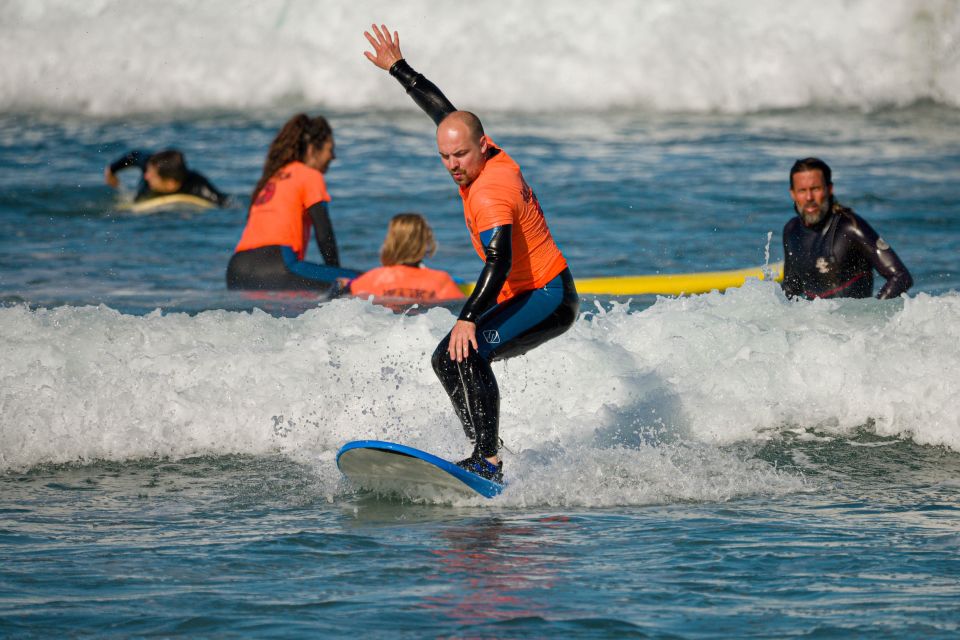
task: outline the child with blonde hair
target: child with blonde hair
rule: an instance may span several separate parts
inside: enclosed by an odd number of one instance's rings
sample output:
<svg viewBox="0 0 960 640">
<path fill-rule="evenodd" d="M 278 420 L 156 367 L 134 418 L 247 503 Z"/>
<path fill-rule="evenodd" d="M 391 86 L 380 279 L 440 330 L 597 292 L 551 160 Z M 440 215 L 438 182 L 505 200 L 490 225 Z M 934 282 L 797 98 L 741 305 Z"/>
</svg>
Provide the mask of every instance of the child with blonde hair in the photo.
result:
<svg viewBox="0 0 960 640">
<path fill-rule="evenodd" d="M 435 302 L 462 299 L 464 295 L 449 274 L 443 271 L 431 269 L 423 265 L 424 258 L 435 254 L 437 246 L 432 230 L 424 217 L 416 213 L 400 213 L 391 219 L 386 236 L 380 252 L 382 266 L 371 270 L 350 281 L 346 287 L 350 294 L 358 296 L 374 296 L 378 298 L 401 299 L 419 302 Z"/>
</svg>

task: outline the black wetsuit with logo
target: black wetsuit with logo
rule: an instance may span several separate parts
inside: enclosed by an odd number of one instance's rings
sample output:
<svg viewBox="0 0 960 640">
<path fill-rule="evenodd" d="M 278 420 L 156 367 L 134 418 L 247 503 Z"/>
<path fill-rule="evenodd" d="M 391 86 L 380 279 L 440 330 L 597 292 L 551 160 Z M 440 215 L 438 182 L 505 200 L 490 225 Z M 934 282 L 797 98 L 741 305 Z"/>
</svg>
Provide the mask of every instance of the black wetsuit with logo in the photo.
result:
<svg viewBox="0 0 960 640">
<path fill-rule="evenodd" d="M 199 173 L 188 169 L 181 186 L 175 193 L 189 195 L 204 199 L 217 206 L 224 207 L 228 201 L 228 197 L 213 186 L 207 178 Z M 133 167 L 145 171 L 149 158 L 152 154 L 134 150 L 124 155 L 110 165 L 110 171 L 114 173 Z M 172 194 L 152 191 L 146 181 L 142 180 L 134 200 L 139 202 L 153 198 L 167 196 Z"/>
<path fill-rule="evenodd" d="M 910 273 L 893 250 L 866 221 L 851 210 L 834 202 L 829 213 L 817 224 L 807 227 L 798 215 L 784 226 L 783 239 L 785 261 L 782 288 L 788 296 L 812 299 L 842 297 L 865 298 L 873 295 L 873 269 L 887 280 L 876 297 L 880 299 L 894 298 L 907 290 L 913 283 Z"/>
</svg>

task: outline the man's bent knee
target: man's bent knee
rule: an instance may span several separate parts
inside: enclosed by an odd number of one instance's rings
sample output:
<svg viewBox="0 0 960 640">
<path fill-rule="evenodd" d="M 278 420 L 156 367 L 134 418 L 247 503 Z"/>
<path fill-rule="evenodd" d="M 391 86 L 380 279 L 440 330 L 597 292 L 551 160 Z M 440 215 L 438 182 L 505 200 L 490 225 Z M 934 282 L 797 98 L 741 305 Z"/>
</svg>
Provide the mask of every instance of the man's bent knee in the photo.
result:
<svg viewBox="0 0 960 640">
<path fill-rule="evenodd" d="M 437 346 L 431 358 L 431 364 L 434 371 L 437 376 L 442 379 L 444 371 L 449 368 L 449 356 L 448 352 L 450 336 L 449 333 Z"/>
</svg>

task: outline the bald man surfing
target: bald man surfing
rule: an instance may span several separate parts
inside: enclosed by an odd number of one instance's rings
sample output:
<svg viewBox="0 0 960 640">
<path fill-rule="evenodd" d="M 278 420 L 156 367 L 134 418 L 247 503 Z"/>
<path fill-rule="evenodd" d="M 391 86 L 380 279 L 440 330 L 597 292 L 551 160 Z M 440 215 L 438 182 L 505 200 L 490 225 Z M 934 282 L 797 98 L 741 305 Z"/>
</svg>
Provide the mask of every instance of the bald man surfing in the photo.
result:
<svg viewBox="0 0 960 640">
<path fill-rule="evenodd" d="M 499 456 L 499 390 L 490 362 L 521 355 L 566 331 L 576 319 L 580 301 L 564 257 L 550 234 L 538 199 L 525 180 L 518 165 L 485 134 L 480 120 L 470 112 L 458 111 L 432 82 L 412 69 L 401 54 L 398 34 L 382 26 L 372 25 L 372 32 L 363 33 L 375 51 L 364 53 L 373 64 L 395 77 L 419 107 L 437 124 L 437 147 L 441 160 L 458 187 L 463 203 L 465 220 L 474 248 L 485 264 L 451 332 L 439 344 L 432 357 L 433 368 L 447 392 L 468 437 L 474 444 L 473 454 L 457 464 L 484 477 L 502 482 L 502 462 Z"/>
</svg>

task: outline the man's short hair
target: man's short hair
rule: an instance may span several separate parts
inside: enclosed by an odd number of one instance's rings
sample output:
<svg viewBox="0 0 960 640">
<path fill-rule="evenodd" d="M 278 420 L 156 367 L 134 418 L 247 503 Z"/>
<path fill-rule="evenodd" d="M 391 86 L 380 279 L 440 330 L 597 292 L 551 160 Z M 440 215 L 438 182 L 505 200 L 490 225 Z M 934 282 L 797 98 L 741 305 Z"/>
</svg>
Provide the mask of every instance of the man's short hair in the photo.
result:
<svg viewBox="0 0 960 640">
<path fill-rule="evenodd" d="M 181 183 L 186 179 L 187 170 L 183 154 L 179 151 L 175 149 L 167 149 L 151 155 L 148 159 L 147 164 L 153 166 L 161 178 L 168 179 L 173 179 Z"/>
<path fill-rule="evenodd" d="M 832 185 L 832 172 L 829 166 L 821 159 L 814 157 L 803 158 L 796 160 L 790 171 L 790 188 L 793 189 L 793 178 L 796 173 L 818 170 L 822 173 L 826 187 Z"/>
</svg>

